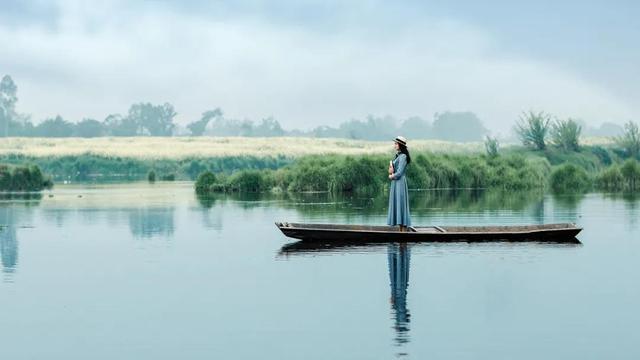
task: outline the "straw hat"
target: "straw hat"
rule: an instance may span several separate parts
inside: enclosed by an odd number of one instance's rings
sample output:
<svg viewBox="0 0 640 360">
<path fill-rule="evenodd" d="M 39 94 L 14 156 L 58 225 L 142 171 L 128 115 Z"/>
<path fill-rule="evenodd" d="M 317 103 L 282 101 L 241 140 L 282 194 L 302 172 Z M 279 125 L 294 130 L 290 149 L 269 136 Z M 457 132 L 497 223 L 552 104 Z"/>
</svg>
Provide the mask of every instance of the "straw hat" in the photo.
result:
<svg viewBox="0 0 640 360">
<path fill-rule="evenodd" d="M 394 140 L 396 142 L 406 147 L 407 145 L 407 141 L 405 137 L 401 136 L 397 136 Z"/>
</svg>

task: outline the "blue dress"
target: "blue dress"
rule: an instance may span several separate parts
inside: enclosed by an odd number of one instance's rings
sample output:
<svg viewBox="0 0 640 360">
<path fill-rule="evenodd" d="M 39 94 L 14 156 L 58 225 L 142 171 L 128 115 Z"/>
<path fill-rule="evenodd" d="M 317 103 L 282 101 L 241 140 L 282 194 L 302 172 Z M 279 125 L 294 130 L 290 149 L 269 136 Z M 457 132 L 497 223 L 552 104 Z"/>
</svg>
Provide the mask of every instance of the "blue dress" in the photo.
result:
<svg viewBox="0 0 640 360">
<path fill-rule="evenodd" d="M 393 178 L 390 183 L 389 202 L 387 224 L 393 226 L 398 225 L 411 226 L 409 207 L 408 188 L 407 182 L 405 174 L 407 165 L 406 155 L 400 152 L 393 161 L 393 170 L 394 168 Z"/>
</svg>

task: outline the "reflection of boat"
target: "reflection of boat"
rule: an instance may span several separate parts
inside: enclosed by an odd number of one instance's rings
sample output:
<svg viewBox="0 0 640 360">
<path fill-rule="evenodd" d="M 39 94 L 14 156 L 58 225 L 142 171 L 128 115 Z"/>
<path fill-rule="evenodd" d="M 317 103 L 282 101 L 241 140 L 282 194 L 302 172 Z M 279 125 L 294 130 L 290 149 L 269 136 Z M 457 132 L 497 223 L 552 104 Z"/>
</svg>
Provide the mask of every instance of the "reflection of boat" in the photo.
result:
<svg viewBox="0 0 640 360">
<path fill-rule="evenodd" d="M 352 241 L 334 242 L 302 241 L 292 242 L 281 247 L 279 254 L 282 255 L 289 255 L 313 253 L 320 253 L 324 252 L 331 253 L 335 252 L 364 251 L 376 249 L 384 245 L 380 243 L 370 243 L 361 241 L 359 242 Z"/>
<path fill-rule="evenodd" d="M 580 242 L 574 237 L 583 229 L 573 224 L 567 223 L 536 225 L 504 226 L 445 226 L 411 227 L 409 232 L 400 232 L 397 227 L 385 226 L 356 225 L 310 224 L 278 222 L 277 226 L 286 236 L 306 241 L 311 240 L 333 242 L 361 242 L 365 243 L 382 242 L 472 242 L 508 241 L 521 242 L 529 241 L 548 242 Z"/>
<path fill-rule="evenodd" d="M 308 255 L 326 253 L 324 254 L 347 253 L 354 253 L 377 252 L 388 244 L 404 244 L 400 242 L 389 241 L 388 243 L 378 242 L 352 241 L 323 241 L 307 240 L 305 241 L 298 241 L 286 244 L 281 247 L 278 256 L 285 256 Z M 538 246 L 570 247 L 581 246 L 581 242 L 578 239 L 574 238 L 561 241 L 540 241 L 526 242 L 527 246 L 533 245 Z M 423 245 L 427 245 L 426 241 Z M 484 243 L 489 243 L 489 240 Z M 525 242 L 520 243 L 525 244 Z"/>
</svg>

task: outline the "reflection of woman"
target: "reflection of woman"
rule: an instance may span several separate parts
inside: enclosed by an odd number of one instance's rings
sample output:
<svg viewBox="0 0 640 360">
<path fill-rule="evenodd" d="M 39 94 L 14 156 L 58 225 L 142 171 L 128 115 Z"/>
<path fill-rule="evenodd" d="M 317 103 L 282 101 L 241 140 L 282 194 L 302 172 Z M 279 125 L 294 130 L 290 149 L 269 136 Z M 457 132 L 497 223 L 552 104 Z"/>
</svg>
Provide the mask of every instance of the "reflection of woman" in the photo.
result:
<svg viewBox="0 0 640 360">
<path fill-rule="evenodd" d="M 403 136 L 397 136 L 394 141 L 394 146 L 397 152 L 394 159 L 390 162 L 389 169 L 389 178 L 391 181 L 390 186 L 388 216 L 387 224 L 391 226 L 399 225 L 400 231 L 406 231 L 406 227 L 411 226 L 409 207 L 408 188 L 405 174 L 407 166 L 411 161 L 406 140 Z"/>
<path fill-rule="evenodd" d="M 388 248 L 388 261 L 391 291 L 391 302 L 395 320 L 395 328 L 397 333 L 396 342 L 399 344 L 409 342 L 409 337 L 408 337 L 410 317 L 409 310 L 407 307 L 407 290 L 409 282 L 410 250 L 406 244 L 391 244 Z"/>
</svg>

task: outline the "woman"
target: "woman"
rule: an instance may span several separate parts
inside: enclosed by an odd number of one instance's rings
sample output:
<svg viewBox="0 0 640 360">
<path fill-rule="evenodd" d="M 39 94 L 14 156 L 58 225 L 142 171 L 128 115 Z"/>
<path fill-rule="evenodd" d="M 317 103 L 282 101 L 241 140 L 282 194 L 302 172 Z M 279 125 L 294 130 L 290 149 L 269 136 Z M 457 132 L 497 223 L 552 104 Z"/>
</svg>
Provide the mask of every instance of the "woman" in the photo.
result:
<svg viewBox="0 0 640 360">
<path fill-rule="evenodd" d="M 408 188 L 405 174 L 407 166 L 411 161 L 406 140 L 403 136 L 399 136 L 394 139 L 394 146 L 397 152 L 393 161 L 390 161 L 389 170 L 389 178 L 391 181 L 390 186 L 388 215 L 387 224 L 391 226 L 399 225 L 400 232 L 407 231 L 407 227 L 411 226 L 409 207 Z"/>
</svg>

